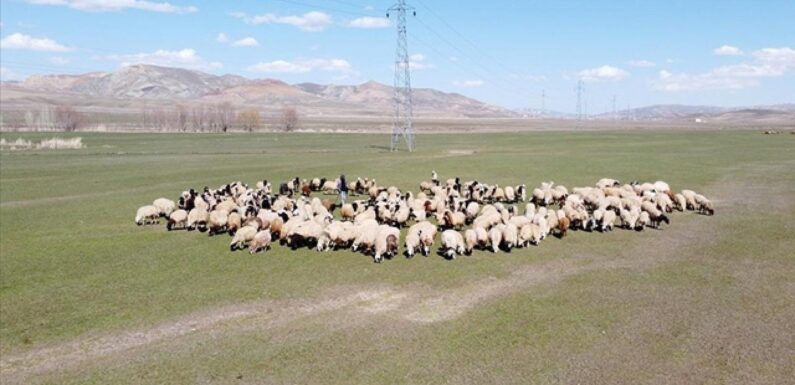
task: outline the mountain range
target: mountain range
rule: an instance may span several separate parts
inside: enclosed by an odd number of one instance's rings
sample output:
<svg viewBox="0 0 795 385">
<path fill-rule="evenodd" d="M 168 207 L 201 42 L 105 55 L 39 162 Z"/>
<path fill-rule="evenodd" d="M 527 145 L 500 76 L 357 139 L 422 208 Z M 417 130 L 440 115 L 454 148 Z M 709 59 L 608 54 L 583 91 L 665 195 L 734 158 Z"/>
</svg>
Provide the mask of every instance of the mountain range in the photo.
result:
<svg viewBox="0 0 795 385">
<path fill-rule="evenodd" d="M 393 87 L 372 81 L 357 85 L 326 85 L 311 83 L 290 84 L 274 79 L 250 79 L 235 75 L 214 75 L 194 70 L 146 65 L 130 65 L 113 72 L 96 72 L 74 75 L 34 75 L 22 81 L 2 81 L 0 97 L 4 114 L 13 113 L 20 115 L 44 105 L 70 105 L 87 112 L 131 115 L 147 109 L 180 105 L 189 107 L 194 105 L 227 103 L 236 107 L 253 107 L 264 113 L 277 114 L 286 107 L 295 107 L 303 116 L 338 117 L 389 117 L 393 110 Z M 710 106 L 656 105 L 589 116 L 588 120 L 692 121 L 733 122 L 759 124 L 795 122 L 795 103 L 777 105 L 728 108 Z M 577 115 L 563 112 L 530 110 L 512 110 L 482 102 L 456 93 L 450 93 L 428 88 L 415 88 L 412 95 L 415 116 L 432 118 L 521 118 L 544 119 L 576 119 Z"/>
<path fill-rule="evenodd" d="M 357 85 L 327 85 L 304 83 L 291 85 L 276 79 L 259 79 L 253 80 L 234 75 L 216 76 L 199 71 L 146 65 L 133 65 L 124 67 L 115 72 L 95 72 L 77 75 L 34 75 L 21 82 L 3 82 L 3 102 L 12 105 L 22 101 L 43 102 L 49 99 L 53 104 L 72 103 L 82 104 L 78 99 L 87 100 L 109 107 L 135 107 L 136 102 L 161 103 L 165 101 L 176 104 L 215 103 L 229 103 L 237 107 L 249 106 L 264 110 L 280 110 L 285 107 L 294 107 L 306 115 L 344 115 L 387 116 L 392 113 L 393 87 L 372 81 Z M 448 93 L 428 88 L 415 88 L 412 93 L 415 114 L 444 117 L 492 117 L 515 116 L 515 112 L 454 93 Z"/>
</svg>

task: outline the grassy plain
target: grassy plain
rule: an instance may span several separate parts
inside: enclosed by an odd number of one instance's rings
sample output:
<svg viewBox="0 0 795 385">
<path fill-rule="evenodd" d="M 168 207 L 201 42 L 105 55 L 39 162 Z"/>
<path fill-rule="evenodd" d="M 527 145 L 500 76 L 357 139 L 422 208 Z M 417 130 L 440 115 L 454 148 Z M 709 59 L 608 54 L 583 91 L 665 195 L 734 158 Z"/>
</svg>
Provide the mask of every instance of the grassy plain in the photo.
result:
<svg viewBox="0 0 795 385">
<path fill-rule="evenodd" d="M 0 157 L 0 377 L 3 383 L 305 383 L 323 384 L 422 383 L 428 384 L 463 383 L 785 383 L 795 377 L 795 236 L 795 135 L 768 136 L 748 131 L 671 132 L 663 130 L 636 131 L 550 132 L 421 135 L 417 153 L 389 153 L 386 135 L 276 134 L 83 134 L 84 150 L 1 152 Z M 319 253 L 278 247 L 261 255 L 228 252 L 228 239 L 195 232 L 166 232 L 164 226 L 138 227 L 132 223 L 136 208 L 161 196 L 174 198 L 186 187 L 218 186 L 229 181 L 346 175 L 376 178 L 379 183 L 413 190 L 434 168 L 442 179 L 457 176 L 504 185 L 550 181 L 569 186 L 591 185 L 601 177 L 643 181 L 666 180 L 675 189 L 691 188 L 715 199 L 717 212 L 714 218 L 679 212 L 662 231 L 595 233 L 575 232 L 563 239 L 549 239 L 539 246 L 496 255 L 480 252 L 448 262 L 439 257 L 397 258 L 375 266 L 368 257 L 348 252 Z M 25 139 L 39 139 L 52 134 L 23 134 Z M 1 134 L 9 141 L 21 135 Z"/>
</svg>

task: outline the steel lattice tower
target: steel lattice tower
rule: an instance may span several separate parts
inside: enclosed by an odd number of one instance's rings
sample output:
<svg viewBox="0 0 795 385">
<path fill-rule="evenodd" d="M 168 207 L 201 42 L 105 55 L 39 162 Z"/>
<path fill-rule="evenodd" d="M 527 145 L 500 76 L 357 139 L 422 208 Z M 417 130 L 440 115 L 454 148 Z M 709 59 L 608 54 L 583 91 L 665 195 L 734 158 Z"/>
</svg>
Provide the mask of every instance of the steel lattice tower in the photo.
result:
<svg viewBox="0 0 795 385">
<path fill-rule="evenodd" d="M 577 85 L 576 92 L 577 90 L 577 98 L 576 111 L 577 117 L 580 121 L 581 120 L 583 119 L 583 107 L 582 100 L 583 86 L 583 82 L 582 80 L 578 80 Z"/>
<path fill-rule="evenodd" d="M 412 94 L 410 76 L 410 65 L 407 40 L 406 12 L 411 11 L 413 15 L 417 15 L 414 8 L 407 5 L 405 0 L 397 0 L 399 1 L 388 10 L 387 17 L 390 17 L 390 12 L 395 14 L 397 30 L 397 41 L 395 61 L 394 88 L 394 118 L 391 137 L 391 151 L 397 151 L 401 136 L 405 139 L 408 151 L 412 152 L 415 148 L 415 142 L 412 118 L 413 111 L 412 106 Z"/>
</svg>

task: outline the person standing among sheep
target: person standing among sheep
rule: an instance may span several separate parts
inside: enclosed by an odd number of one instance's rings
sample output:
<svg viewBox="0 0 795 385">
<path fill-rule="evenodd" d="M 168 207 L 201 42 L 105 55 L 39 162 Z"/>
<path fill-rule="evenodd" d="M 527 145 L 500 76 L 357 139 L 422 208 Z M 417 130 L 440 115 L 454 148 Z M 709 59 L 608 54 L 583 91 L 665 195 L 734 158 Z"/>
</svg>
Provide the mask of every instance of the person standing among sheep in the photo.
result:
<svg viewBox="0 0 795 385">
<path fill-rule="evenodd" d="M 337 188 L 339 192 L 340 202 L 341 200 L 340 206 L 344 205 L 347 197 L 348 190 L 348 186 L 344 174 L 340 176 Z"/>
</svg>

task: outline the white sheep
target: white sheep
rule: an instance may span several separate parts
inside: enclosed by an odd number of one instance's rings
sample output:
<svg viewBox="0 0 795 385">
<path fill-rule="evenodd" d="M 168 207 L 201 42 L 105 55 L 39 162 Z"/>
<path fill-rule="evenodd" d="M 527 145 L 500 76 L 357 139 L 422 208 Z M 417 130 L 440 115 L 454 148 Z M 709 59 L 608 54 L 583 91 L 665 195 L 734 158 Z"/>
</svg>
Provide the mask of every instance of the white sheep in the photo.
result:
<svg viewBox="0 0 795 385">
<path fill-rule="evenodd" d="M 206 230 L 206 225 L 208 220 L 209 214 L 206 209 L 202 208 L 196 207 L 188 213 L 187 228 L 189 230 L 193 230 L 197 229 L 202 232 Z"/>
<path fill-rule="evenodd" d="M 400 237 L 400 229 L 386 225 L 380 225 L 378 233 L 375 242 L 375 247 L 374 262 L 379 263 L 385 258 L 383 257 L 390 258 L 397 254 Z"/>
<path fill-rule="evenodd" d="M 230 250 L 233 251 L 244 248 L 253 240 L 255 236 L 258 232 L 258 228 L 251 226 L 244 226 L 237 231 L 233 237 L 230 243 Z"/>
<path fill-rule="evenodd" d="M 477 235 L 476 231 L 472 229 L 467 229 L 464 233 L 463 237 L 465 246 L 464 251 L 467 255 L 471 255 L 474 249 L 478 242 Z"/>
<path fill-rule="evenodd" d="M 506 225 L 501 224 L 496 226 L 489 230 L 488 234 L 491 247 L 493 252 L 497 253 L 502 242 L 503 234 L 502 228 Z"/>
<path fill-rule="evenodd" d="M 615 212 L 612 210 L 606 210 L 601 218 L 600 229 L 603 232 L 612 230 L 615 222 L 616 216 Z"/>
<path fill-rule="evenodd" d="M 179 209 L 172 212 L 169 217 L 166 227 L 168 231 L 174 230 L 178 227 L 185 228 L 187 223 L 188 215 L 187 211 Z"/>
<path fill-rule="evenodd" d="M 209 236 L 225 231 L 227 226 L 228 218 L 228 212 L 224 210 L 214 210 L 209 213 L 208 224 L 208 232 Z"/>
<path fill-rule="evenodd" d="M 165 198 L 159 198 L 154 200 L 152 205 L 158 208 L 161 216 L 167 217 L 175 210 L 176 206 L 175 202 L 169 199 Z"/>
<path fill-rule="evenodd" d="M 140 226 L 142 225 L 149 224 L 159 223 L 160 211 L 158 208 L 152 205 L 147 205 L 139 208 L 137 211 L 135 218 L 135 223 Z"/>
<path fill-rule="evenodd" d="M 457 231 L 451 229 L 443 232 L 441 236 L 442 247 L 444 255 L 449 259 L 455 259 L 456 255 L 460 255 L 464 253 L 465 246 L 463 236 Z"/>
<path fill-rule="evenodd" d="M 271 232 L 267 230 L 263 230 L 256 233 L 253 238 L 249 244 L 249 250 L 250 254 L 254 254 L 262 250 L 266 250 L 270 248 L 272 237 Z"/>
<path fill-rule="evenodd" d="M 694 198 L 696 210 L 701 213 L 707 215 L 714 215 L 714 209 L 712 201 L 700 194 L 695 194 Z"/>
</svg>

